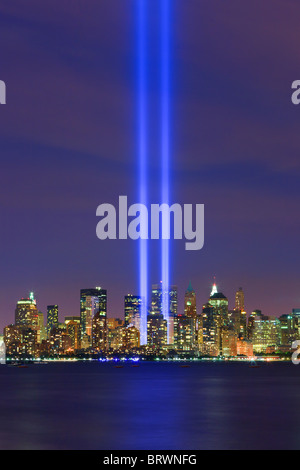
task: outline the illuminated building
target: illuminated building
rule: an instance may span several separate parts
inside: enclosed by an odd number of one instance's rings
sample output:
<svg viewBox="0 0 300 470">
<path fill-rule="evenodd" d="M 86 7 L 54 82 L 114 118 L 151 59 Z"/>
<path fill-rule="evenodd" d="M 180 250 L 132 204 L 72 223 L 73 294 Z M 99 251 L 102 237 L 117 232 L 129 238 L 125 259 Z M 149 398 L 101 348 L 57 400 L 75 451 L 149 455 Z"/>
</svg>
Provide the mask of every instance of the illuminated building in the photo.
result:
<svg viewBox="0 0 300 470">
<path fill-rule="evenodd" d="M 235 305 L 236 319 L 235 328 L 238 334 L 245 336 L 247 335 L 247 315 L 245 309 L 245 304 L 244 293 L 241 287 L 240 287 L 238 291 L 236 292 L 235 297 Z"/>
<path fill-rule="evenodd" d="M 107 340 L 108 344 L 108 348 L 115 351 L 121 350 L 123 346 L 123 333 L 124 327 L 122 326 L 116 326 L 113 328 L 109 328 L 108 331 L 108 336 Z"/>
<path fill-rule="evenodd" d="M 38 323 L 37 342 L 40 343 L 44 340 L 47 339 L 47 329 L 44 324 L 44 315 L 40 310 L 38 313 Z"/>
<path fill-rule="evenodd" d="M 33 297 L 32 292 L 30 298 L 24 298 L 17 302 L 15 313 L 15 324 L 18 326 L 29 326 L 37 329 L 39 321 L 38 312 L 35 299 Z"/>
<path fill-rule="evenodd" d="M 281 331 L 280 340 L 280 346 L 287 346 L 291 347 L 292 343 L 296 340 L 299 339 L 298 324 L 298 319 L 296 316 L 292 315 L 283 315 L 279 317 L 280 327 L 280 333 Z"/>
<path fill-rule="evenodd" d="M 99 311 L 93 316 L 92 323 L 92 345 L 93 349 L 95 349 L 99 351 L 104 351 L 106 350 L 108 346 L 107 337 L 107 320 L 106 316 L 102 315 L 100 311 Z"/>
<path fill-rule="evenodd" d="M 67 330 L 65 324 L 63 327 L 57 326 L 52 327 L 49 340 L 51 352 L 58 355 L 60 354 L 64 354 L 66 352 L 70 349 L 72 349 L 72 342 L 71 337 L 67 334 Z"/>
<path fill-rule="evenodd" d="M 88 289 L 82 289 L 80 292 L 80 310 L 81 332 L 81 337 L 91 345 L 92 341 L 92 337 L 93 319 L 97 313 L 99 313 L 98 317 L 102 317 L 103 320 L 106 320 L 107 314 L 107 291 L 98 287 L 94 288 Z"/>
<path fill-rule="evenodd" d="M 210 304 L 203 305 L 202 313 L 199 317 L 198 324 L 198 337 L 199 351 L 204 355 L 214 356 L 218 356 L 220 352 L 220 348 L 221 340 L 220 336 L 221 332 L 219 316 L 218 315 Z"/>
<path fill-rule="evenodd" d="M 4 328 L 4 341 L 6 346 L 6 350 L 7 354 L 14 356 L 18 356 L 21 352 L 22 348 L 22 338 L 21 327 L 20 327 L 16 325 L 9 325 Z"/>
<path fill-rule="evenodd" d="M 219 316 L 220 318 L 220 325 L 223 326 L 227 326 L 229 322 L 228 313 L 228 299 L 221 293 L 216 293 L 212 295 L 211 295 L 208 301 L 208 303 L 214 310 L 215 314 Z"/>
<path fill-rule="evenodd" d="M 168 305 L 169 313 L 168 318 L 169 326 L 168 331 L 169 329 L 169 344 L 174 344 L 174 319 L 176 318 L 178 301 L 177 298 L 177 286 L 172 285 L 166 294 L 168 298 Z M 163 314 L 163 294 L 162 283 L 152 285 L 151 306 L 151 315 L 159 315 Z"/>
<path fill-rule="evenodd" d="M 80 348 L 80 317 L 74 316 L 67 316 L 69 317 L 65 317 L 65 322 L 67 335 L 71 338 L 71 347 L 75 350 Z"/>
<path fill-rule="evenodd" d="M 195 349 L 195 326 L 194 322 L 195 320 L 193 316 L 179 314 L 176 318 L 175 329 L 175 346 L 177 350 L 189 351 Z"/>
<path fill-rule="evenodd" d="M 298 334 L 300 339 L 300 309 L 298 309 L 296 308 L 292 310 L 292 316 L 297 320 L 298 326 Z"/>
<path fill-rule="evenodd" d="M 58 305 L 51 305 L 47 306 L 47 335 L 49 339 L 51 332 L 52 328 L 57 327 L 58 325 Z"/>
<path fill-rule="evenodd" d="M 196 298 L 196 294 L 192 287 L 191 283 L 190 281 L 187 291 L 185 292 L 184 305 L 184 312 L 187 317 L 192 321 L 190 321 L 191 327 L 191 340 L 192 348 L 195 348 L 197 344 L 197 321 Z"/>
<path fill-rule="evenodd" d="M 130 351 L 130 350 L 141 347 L 140 346 L 140 333 L 138 329 L 133 326 L 130 326 L 126 328 L 123 328 L 122 333 L 122 345 L 123 349 Z"/>
<path fill-rule="evenodd" d="M 219 354 L 222 354 L 222 330 L 229 328 L 230 324 L 229 319 L 228 304 L 228 300 L 223 294 L 218 292 L 214 292 L 210 297 L 208 301 L 208 305 L 213 309 L 213 333 L 215 341 L 215 345 L 217 348 Z M 214 291 L 218 289 L 213 289 Z"/>
<path fill-rule="evenodd" d="M 235 309 L 237 310 L 244 311 L 245 309 L 244 297 L 244 293 L 241 287 L 240 287 L 238 291 L 236 292 L 235 297 Z"/>
<path fill-rule="evenodd" d="M 241 337 L 237 339 L 237 355 L 241 356 L 252 357 L 253 355 L 253 343 L 245 338 Z"/>
<path fill-rule="evenodd" d="M 246 312 L 234 309 L 235 310 L 229 310 L 228 314 L 229 324 L 230 326 L 234 328 L 235 331 L 238 336 L 240 335 L 243 337 L 247 336 L 247 316 Z"/>
<path fill-rule="evenodd" d="M 261 311 L 262 310 L 254 310 L 249 317 L 248 321 L 247 332 L 247 336 L 250 341 L 252 341 L 254 329 L 254 323 L 255 319 L 263 319 L 264 317 Z"/>
<path fill-rule="evenodd" d="M 237 354 L 237 335 L 234 329 L 225 327 L 221 329 L 221 345 L 222 349 L 221 351 L 221 355 L 225 357 L 236 356 Z"/>
<path fill-rule="evenodd" d="M 21 354 L 27 356 L 34 357 L 37 343 L 37 331 L 29 327 L 23 326 L 20 327 L 20 328 L 22 336 L 21 344 L 22 342 L 21 350 Z"/>
<path fill-rule="evenodd" d="M 162 314 L 155 313 L 157 314 L 152 314 L 148 315 L 147 328 L 147 345 L 155 348 L 160 349 L 167 345 L 167 322 L 164 318 Z"/>
<path fill-rule="evenodd" d="M 108 317 L 107 322 L 108 329 L 115 329 L 115 328 L 124 326 L 124 320 L 123 320 L 119 318 L 109 318 Z"/>
<path fill-rule="evenodd" d="M 280 322 L 278 318 L 269 316 L 268 317 L 262 316 L 261 317 L 257 316 L 254 320 L 254 325 L 252 335 L 253 350 L 257 353 L 265 353 L 268 348 L 272 347 L 277 348 L 280 344 Z"/>
<path fill-rule="evenodd" d="M 187 291 L 185 292 L 184 307 L 184 314 L 190 317 L 196 317 L 197 314 L 196 309 L 196 296 L 195 292 L 192 287 L 191 282 L 190 281 Z"/>
<path fill-rule="evenodd" d="M 124 301 L 125 327 L 132 326 L 133 326 L 139 330 L 140 330 L 141 309 L 142 305 L 142 299 L 140 296 L 136 296 L 129 294 L 125 297 Z"/>
</svg>

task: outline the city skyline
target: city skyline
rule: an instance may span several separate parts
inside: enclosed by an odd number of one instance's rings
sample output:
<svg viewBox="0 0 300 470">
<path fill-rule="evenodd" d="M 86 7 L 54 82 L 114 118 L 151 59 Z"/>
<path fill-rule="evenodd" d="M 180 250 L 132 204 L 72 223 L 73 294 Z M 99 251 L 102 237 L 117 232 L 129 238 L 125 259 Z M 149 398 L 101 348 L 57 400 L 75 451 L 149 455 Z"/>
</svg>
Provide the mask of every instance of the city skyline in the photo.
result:
<svg viewBox="0 0 300 470">
<path fill-rule="evenodd" d="M 210 286 L 207 290 L 207 295 L 204 299 L 199 298 L 197 289 L 194 289 L 191 279 L 184 289 L 181 285 L 181 289 L 177 284 L 171 284 L 170 289 L 174 288 L 176 291 L 176 314 L 181 315 L 187 312 L 186 302 L 189 298 L 188 293 L 191 292 L 195 295 L 195 306 L 196 314 L 200 315 L 209 297 L 216 293 L 225 295 L 228 300 L 228 308 L 238 308 L 242 311 L 245 311 L 248 318 L 254 311 L 260 311 L 266 316 L 273 316 L 278 318 L 283 315 L 288 315 L 296 310 L 300 310 L 300 305 L 295 305 L 277 315 L 269 311 L 265 311 L 258 305 L 253 309 L 249 310 L 247 307 L 247 290 L 240 286 L 235 289 L 233 295 L 229 296 L 219 288 L 215 275 Z M 105 315 L 111 319 L 120 319 L 124 320 L 126 325 L 126 299 L 132 300 L 135 303 L 141 300 L 141 296 L 133 291 L 125 293 L 121 300 L 122 305 L 121 309 L 117 315 L 113 315 L 109 308 L 109 304 L 110 292 L 104 287 L 95 287 L 97 286 L 78 290 L 80 293 L 76 312 L 67 312 L 61 307 L 59 303 L 51 304 L 41 303 L 35 290 L 30 290 L 27 297 L 19 297 L 15 303 L 13 312 L 15 312 L 16 304 L 20 301 L 34 301 L 36 306 L 39 305 L 38 311 L 46 315 L 49 310 L 53 308 L 57 309 L 56 316 L 59 321 L 63 320 L 67 317 L 82 317 L 82 307 L 81 300 L 83 295 L 98 295 L 103 292 L 105 296 Z M 153 311 L 157 313 L 161 307 L 157 307 L 153 306 L 153 293 L 157 289 L 161 289 L 161 280 L 159 284 L 152 283 L 148 296 L 149 302 L 147 306 L 147 312 Z M 98 310 L 99 304 L 92 308 L 91 320 Z M 45 305 L 45 308 L 40 308 L 40 304 Z M 183 292 L 182 297 L 177 292 Z M 2 329 L 7 325 L 10 323 L 6 323 Z M 170 310 L 172 313 L 172 306 Z"/>
<path fill-rule="evenodd" d="M 120 355 L 139 358 L 150 359 L 163 357 L 171 359 L 188 358 L 252 358 L 257 354 L 275 354 L 279 360 L 286 359 L 292 352 L 293 344 L 300 339 L 300 308 L 295 308 L 289 313 L 278 317 L 265 315 L 259 308 L 247 315 L 245 308 L 245 295 L 241 286 L 235 293 L 234 307 L 230 306 L 228 298 L 218 288 L 215 282 L 205 303 L 197 307 L 197 295 L 190 282 L 185 292 L 183 313 L 178 307 L 178 291 L 176 285 L 169 286 L 166 292 L 163 282 L 151 286 L 151 302 L 145 307 L 145 299 L 129 294 L 124 297 L 124 310 L 121 318 L 109 318 L 107 314 L 107 290 L 99 287 L 80 290 L 80 316 L 64 316 L 63 323 L 59 317 L 59 305 L 47 305 L 47 317 L 37 308 L 37 299 L 32 291 L 27 298 L 21 298 L 17 303 L 15 311 L 15 321 L 5 326 L 2 338 L 5 344 L 8 360 L 26 360 L 57 358 L 66 359 L 74 358 L 111 359 Z M 146 321 L 146 342 L 143 338 L 141 324 Z M 168 318 L 163 314 L 166 307 L 168 312 Z M 144 310 L 148 316 L 143 320 Z"/>
<path fill-rule="evenodd" d="M 107 202 L 116 206 L 119 194 L 127 194 L 129 204 L 137 202 L 137 30 L 135 1 L 101 3 L 90 0 L 88 10 L 76 5 L 71 11 L 67 0 L 31 1 L 26 4 L 7 2 L 0 6 L 1 20 L 1 78 L 7 85 L 7 104 L 0 108 L 0 153 L 1 237 L 0 254 L 2 270 L 0 296 L 0 328 L 9 322 L 17 300 L 16 291 L 22 295 L 34 289 L 44 311 L 46 306 L 57 303 L 66 314 L 78 313 L 77 294 L 83 286 L 93 286 L 104 283 L 107 290 L 115 294 L 109 298 L 109 313 L 118 317 L 123 308 L 123 296 L 129 292 L 139 293 L 138 242 L 130 240 L 101 241 L 96 238 L 96 207 Z M 205 204 L 205 245 L 199 253 L 187 253 L 179 240 L 170 242 L 171 273 L 170 284 L 176 282 L 179 287 L 179 297 L 183 298 L 186 283 L 191 279 L 199 298 L 205 299 L 209 284 L 207 280 L 216 275 L 221 282 L 220 289 L 233 299 L 234 286 L 247 286 L 247 311 L 259 308 L 267 314 L 280 315 L 300 304 L 297 258 L 298 251 L 299 217 L 299 108 L 291 103 L 291 83 L 298 78 L 297 48 L 299 4 L 274 0 L 274 7 L 268 11 L 268 29 L 265 28 L 265 6 L 258 0 L 246 5 L 237 0 L 225 5 L 215 2 L 184 1 L 173 0 L 172 4 L 170 93 L 171 117 L 170 202 Z M 149 204 L 161 203 L 160 158 L 160 123 L 157 118 L 160 107 L 160 27 L 158 2 L 148 2 L 149 71 L 147 76 L 150 101 L 149 112 Z M 150 241 L 149 280 L 161 279 L 160 241 Z"/>
</svg>

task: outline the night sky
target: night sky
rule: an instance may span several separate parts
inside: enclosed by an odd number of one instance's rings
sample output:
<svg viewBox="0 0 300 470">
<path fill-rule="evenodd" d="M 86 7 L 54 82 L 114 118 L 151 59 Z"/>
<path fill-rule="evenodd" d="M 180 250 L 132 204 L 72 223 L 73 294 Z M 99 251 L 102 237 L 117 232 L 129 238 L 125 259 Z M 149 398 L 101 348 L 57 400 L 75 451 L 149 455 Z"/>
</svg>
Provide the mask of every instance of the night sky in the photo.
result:
<svg viewBox="0 0 300 470">
<path fill-rule="evenodd" d="M 137 0 L 11 0 L 0 4 L 0 78 L 7 84 L 7 106 L 0 106 L 0 241 L 1 278 L 0 289 L 0 328 L 13 321 L 16 302 L 33 290 L 36 295 L 39 309 L 45 312 L 47 304 L 59 304 L 61 321 L 65 315 L 79 315 L 79 290 L 100 285 L 108 290 L 108 310 L 110 316 L 123 316 L 123 297 L 128 293 L 138 293 L 138 243 L 134 241 L 101 241 L 96 238 L 96 207 L 103 202 L 117 204 L 119 195 L 127 195 L 130 203 L 138 202 L 137 137 Z M 260 307 L 266 315 L 280 315 L 300 306 L 299 272 L 300 198 L 300 108 L 291 103 L 291 83 L 300 78 L 299 45 L 300 4 L 298 0 L 228 0 L 173 0 L 171 16 L 171 98 L 172 202 L 205 204 L 205 246 L 200 252 L 185 251 L 183 241 L 172 242 L 172 282 L 179 286 L 179 314 L 183 309 L 183 295 L 190 280 L 196 292 L 199 311 L 208 298 L 213 277 L 233 308 L 235 290 L 243 286 L 247 313 Z M 149 42 L 149 107 L 150 203 L 160 203 L 160 120 L 160 37 L 159 0 L 148 0 Z M 160 281 L 160 242 L 151 241 L 151 284 Z"/>
</svg>

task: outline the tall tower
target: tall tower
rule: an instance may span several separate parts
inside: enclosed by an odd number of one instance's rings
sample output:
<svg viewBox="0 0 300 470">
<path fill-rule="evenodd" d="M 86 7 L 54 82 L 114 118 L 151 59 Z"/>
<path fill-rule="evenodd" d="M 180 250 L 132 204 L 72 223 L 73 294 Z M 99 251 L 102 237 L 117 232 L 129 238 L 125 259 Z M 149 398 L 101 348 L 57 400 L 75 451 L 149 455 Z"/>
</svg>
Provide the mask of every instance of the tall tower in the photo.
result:
<svg viewBox="0 0 300 470">
<path fill-rule="evenodd" d="M 184 313 L 189 317 L 195 317 L 197 316 L 196 307 L 196 294 L 192 287 L 191 283 L 190 281 L 187 291 L 185 292 L 184 309 Z"/>
<path fill-rule="evenodd" d="M 21 326 L 38 327 L 39 322 L 38 311 L 34 297 L 33 299 L 33 294 L 28 298 L 23 298 L 17 302 L 15 313 L 15 323 L 17 326 Z"/>
<path fill-rule="evenodd" d="M 245 309 L 244 297 L 244 293 L 241 287 L 240 287 L 238 291 L 236 292 L 235 297 L 235 309 L 237 310 L 244 311 Z"/>
<path fill-rule="evenodd" d="M 189 334 L 187 336 L 190 340 L 190 345 L 191 349 L 196 348 L 198 340 L 197 337 L 197 322 L 196 299 L 196 294 L 193 289 L 190 281 L 187 291 L 185 292 L 184 307 L 184 314 L 185 320 L 181 316 L 181 319 L 177 318 L 176 327 L 177 325 L 177 334 L 176 336 L 179 341 L 180 331 L 185 330 L 189 330 Z"/>
<path fill-rule="evenodd" d="M 142 297 L 129 294 L 124 298 L 124 303 L 125 323 L 125 327 L 133 326 L 135 327 L 140 331 L 141 310 L 142 302 Z"/>
<path fill-rule="evenodd" d="M 171 285 L 167 291 L 168 303 L 168 317 L 164 319 L 169 322 L 168 326 L 169 338 L 169 344 L 174 344 L 174 321 L 177 314 L 178 300 L 177 290 L 177 286 Z M 152 289 L 150 315 L 163 315 L 163 293 L 162 284 L 161 282 L 158 284 L 152 284 Z"/>
<path fill-rule="evenodd" d="M 240 287 L 235 296 L 235 311 L 238 312 L 239 318 L 239 323 L 240 325 L 239 330 L 239 334 L 246 338 L 247 334 L 247 315 L 245 309 L 244 293 L 241 287 Z"/>
<path fill-rule="evenodd" d="M 101 323 L 106 324 L 107 314 L 107 291 L 99 287 L 88 289 L 82 289 L 80 292 L 80 312 L 81 334 L 81 340 L 85 337 L 88 343 L 91 344 L 92 340 L 93 320 L 95 315 L 99 313 L 98 318 L 97 324 Z M 105 320 L 105 322 L 100 322 L 101 319 Z"/>
<path fill-rule="evenodd" d="M 50 305 L 48 306 L 47 307 L 47 334 L 48 338 L 49 338 L 51 331 L 52 328 L 58 326 L 58 305 Z"/>
</svg>

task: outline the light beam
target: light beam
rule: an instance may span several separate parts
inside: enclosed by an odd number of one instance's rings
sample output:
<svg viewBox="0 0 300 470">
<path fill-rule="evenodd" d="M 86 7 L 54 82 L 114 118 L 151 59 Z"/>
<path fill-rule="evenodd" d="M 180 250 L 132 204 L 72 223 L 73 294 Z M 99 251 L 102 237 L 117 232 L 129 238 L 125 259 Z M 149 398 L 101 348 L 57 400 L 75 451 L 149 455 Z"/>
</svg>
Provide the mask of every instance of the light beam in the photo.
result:
<svg viewBox="0 0 300 470">
<path fill-rule="evenodd" d="M 146 6 L 147 0 L 138 0 L 137 4 L 138 12 L 138 36 L 137 40 L 138 48 L 138 129 L 139 179 L 139 195 L 140 203 L 147 205 L 147 198 L 148 194 L 147 185 L 147 98 L 147 67 L 146 40 L 147 36 L 146 23 Z M 142 346 L 147 343 L 147 316 L 148 294 L 148 241 L 140 239 L 139 244 L 139 288 L 142 299 L 140 329 L 140 341 Z"/>
<path fill-rule="evenodd" d="M 170 0 L 161 0 L 161 193 L 162 203 L 169 204 L 170 190 L 169 172 L 170 148 L 170 71 L 170 25 Z M 161 248 L 161 266 L 162 288 L 162 313 L 167 322 L 167 338 L 169 344 L 170 332 L 170 323 L 169 319 L 170 307 L 169 291 L 170 287 L 170 241 L 162 239 Z"/>
</svg>

